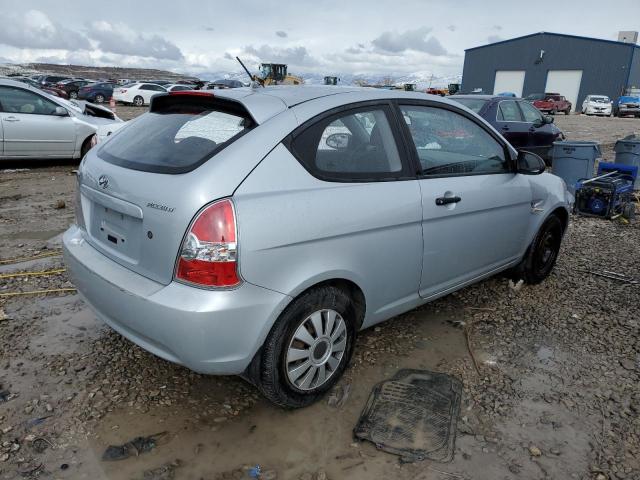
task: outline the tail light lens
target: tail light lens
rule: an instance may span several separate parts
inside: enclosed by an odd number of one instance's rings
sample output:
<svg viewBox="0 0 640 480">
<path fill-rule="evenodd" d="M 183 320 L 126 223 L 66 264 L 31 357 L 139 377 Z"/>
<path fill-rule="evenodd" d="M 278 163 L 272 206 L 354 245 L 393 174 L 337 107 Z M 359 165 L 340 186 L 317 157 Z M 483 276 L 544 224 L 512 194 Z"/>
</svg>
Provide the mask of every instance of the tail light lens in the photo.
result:
<svg viewBox="0 0 640 480">
<path fill-rule="evenodd" d="M 235 214 L 232 202 L 228 198 L 211 204 L 201 211 L 192 224 L 182 244 L 176 269 L 175 278 L 185 283 L 206 287 L 232 287 L 241 283 L 237 270 L 237 251 Z"/>
</svg>

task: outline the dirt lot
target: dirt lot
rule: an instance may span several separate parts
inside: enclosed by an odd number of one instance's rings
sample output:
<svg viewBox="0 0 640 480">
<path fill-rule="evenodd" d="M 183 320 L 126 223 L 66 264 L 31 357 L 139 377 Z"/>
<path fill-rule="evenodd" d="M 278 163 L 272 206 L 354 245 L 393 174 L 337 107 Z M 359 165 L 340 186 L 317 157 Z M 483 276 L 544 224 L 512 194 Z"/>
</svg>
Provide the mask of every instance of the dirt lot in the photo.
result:
<svg viewBox="0 0 640 480">
<path fill-rule="evenodd" d="M 541 285 L 514 290 L 500 276 L 468 288 L 361 333 L 353 361 L 335 394 L 349 384 L 351 392 L 339 408 L 328 399 L 307 409 L 291 412 L 272 407 L 241 379 L 201 376 L 152 356 L 100 324 L 72 290 L 41 295 L 4 296 L 8 293 L 71 287 L 55 241 L 47 241 L 65 229 L 73 219 L 74 163 L 59 165 L 27 165 L 28 170 L 0 172 L 0 298 L 0 479 L 27 478 L 193 479 L 249 478 L 248 467 L 261 465 L 264 478 L 297 479 L 517 479 L 640 479 L 640 285 L 609 280 L 586 272 L 614 271 L 638 278 L 640 222 L 629 224 L 574 217 L 553 276 Z M 401 368 L 418 368 L 450 373 L 463 381 L 464 388 L 454 461 L 446 464 L 425 461 L 407 465 L 367 443 L 355 442 L 351 433 L 372 387 Z M 610 159 L 614 140 L 640 129 L 640 120 L 557 115 L 556 121 L 570 139 L 598 139 Z M 106 446 L 165 431 L 152 451 L 117 463 L 100 460 Z M 6 277 L 24 271 L 54 271 L 50 275 Z M 118 114 L 128 119 L 141 111 L 118 106 Z M 1 259 L 28 257 L 29 261 L 5 263 Z M 478 362 L 477 371 L 470 350 Z"/>
</svg>

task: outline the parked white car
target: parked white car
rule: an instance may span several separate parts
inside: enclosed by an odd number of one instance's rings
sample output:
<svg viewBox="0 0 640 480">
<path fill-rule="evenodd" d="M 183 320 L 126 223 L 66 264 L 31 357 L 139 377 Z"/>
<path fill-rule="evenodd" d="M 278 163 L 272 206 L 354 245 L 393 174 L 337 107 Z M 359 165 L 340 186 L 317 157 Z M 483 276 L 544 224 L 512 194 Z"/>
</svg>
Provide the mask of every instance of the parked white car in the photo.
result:
<svg viewBox="0 0 640 480">
<path fill-rule="evenodd" d="M 159 93 L 166 93 L 167 91 L 166 87 L 151 83 L 141 83 L 143 82 L 123 86 L 114 89 L 113 95 L 114 101 L 137 106 L 149 105 L 152 97 Z"/>
<path fill-rule="evenodd" d="M 184 91 L 193 90 L 193 86 L 181 84 L 171 84 L 163 86 L 165 89 L 170 92 L 175 91 Z"/>
<path fill-rule="evenodd" d="M 101 106 L 79 101 L 68 101 L 54 96 L 21 82 L 10 80 L 0 80 L 0 159 L 53 158 L 82 158 L 94 144 L 105 139 L 125 123 L 112 112 Z"/>
<path fill-rule="evenodd" d="M 588 95 L 583 102 L 582 107 L 582 113 L 588 115 L 598 115 L 611 116 L 613 103 L 608 96 L 600 95 Z"/>
</svg>

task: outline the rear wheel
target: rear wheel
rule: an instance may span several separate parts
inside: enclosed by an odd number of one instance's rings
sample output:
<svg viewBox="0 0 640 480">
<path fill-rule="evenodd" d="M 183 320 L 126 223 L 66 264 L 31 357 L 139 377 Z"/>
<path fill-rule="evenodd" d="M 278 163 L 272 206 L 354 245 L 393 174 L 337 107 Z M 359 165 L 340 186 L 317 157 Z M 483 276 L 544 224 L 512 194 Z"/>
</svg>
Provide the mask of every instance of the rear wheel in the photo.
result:
<svg viewBox="0 0 640 480">
<path fill-rule="evenodd" d="M 70 99 L 77 99 L 78 95 L 79 94 L 75 91 L 71 91 L 69 94 Z"/>
<path fill-rule="evenodd" d="M 557 112 L 557 111 L 555 108 L 553 109 L 549 112 L 551 115 L 555 115 Z"/>
<path fill-rule="evenodd" d="M 257 365 L 252 365 L 250 375 L 253 382 L 270 401 L 282 407 L 295 408 L 305 407 L 315 402 L 339 380 L 352 354 L 356 332 L 356 312 L 353 302 L 343 290 L 332 286 L 325 286 L 308 291 L 293 301 L 279 317 L 265 341 L 262 352 L 254 361 Z"/>
<path fill-rule="evenodd" d="M 537 284 L 541 282 L 549 276 L 555 265 L 560 248 L 563 230 L 562 222 L 556 215 L 552 215 L 544 222 L 526 253 L 524 258 L 520 264 L 515 270 L 515 276 L 522 279 L 528 284 Z"/>
<path fill-rule="evenodd" d="M 105 99 L 104 95 L 100 94 L 97 94 L 95 98 L 96 102 L 97 103 L 102 104 L 100 103 L 104 103 Z"/>
<path fill-rule="evenodd" d="M 141 107 L 144 105 L 144 101 L 143 97 L 139 96 L 135 96 L 133 100 L 133 105 L 137 107 Z"/>
</svg>

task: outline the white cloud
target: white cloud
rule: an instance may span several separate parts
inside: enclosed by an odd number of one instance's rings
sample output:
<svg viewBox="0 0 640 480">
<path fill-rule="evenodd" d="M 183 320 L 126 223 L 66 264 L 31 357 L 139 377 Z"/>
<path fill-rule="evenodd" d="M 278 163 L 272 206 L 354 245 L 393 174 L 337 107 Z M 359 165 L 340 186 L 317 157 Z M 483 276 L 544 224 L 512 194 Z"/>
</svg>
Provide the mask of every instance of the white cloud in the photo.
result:
<svg viewBox="0 0 640 480">
<path fill-rule="evenodd" d="M 38 10 L 30 10 L 21 15 L 11 14 L 3 15 L 0 31 L 0 43 L 19 48 L 34 48 L 50 50 L 59 49 L 65 49 L 74 50 L 91 48 L 90 41 L 82 34 L 64 27 L 53 21 L 44 13 Z"/>
<path fill-rule="evenodd" d="M 422 27 L 417 29 L 404 31 L 400 33 L 396 31 L 388 31 L 383 33 L 371 42 L 379 51 L 393 53 L 401 53 L 410 50 L 418 51 L 428 53 L 432 55 L 446 55 L 447 51 L 436 38 L 432 36 L 428 36 L 432 29 L 428 27 Z"/>
<path fill-rule="evenodd" d="M 312 57 L 304 46 L 286 47 L 275 47 L 265 44 L 257 47 L 251 45 L 247 46 L 243 49 L 243 54 L 252 57 L 260 62 L 269 62 L 290 64 L 296 66 L 312 66 L 317 64 L 318 60 Z"/>
<path fill-rule="evenodd" d="M 144 36 L 140 34 L 124 23 L 117 23 L 113 24 L 106 21 L 95 21 L 90 24 L 90 28 L 88 34 L 92 40 L 96 40 L 98 47 L 101 51 L 125 55 L 130 55 L 167 60 L 182 60 L 184 56 L 181 50 L 173 43 L 158 35 Z"/>
</svg>

